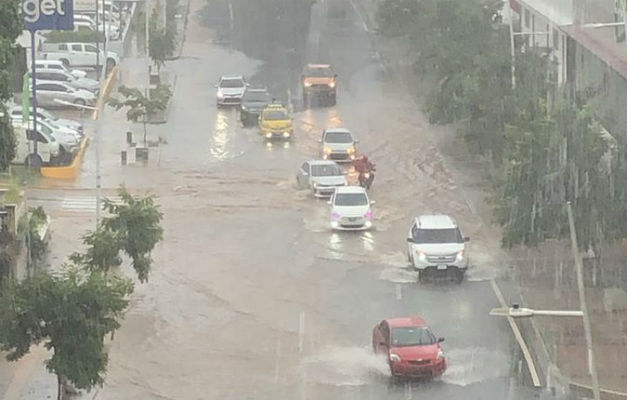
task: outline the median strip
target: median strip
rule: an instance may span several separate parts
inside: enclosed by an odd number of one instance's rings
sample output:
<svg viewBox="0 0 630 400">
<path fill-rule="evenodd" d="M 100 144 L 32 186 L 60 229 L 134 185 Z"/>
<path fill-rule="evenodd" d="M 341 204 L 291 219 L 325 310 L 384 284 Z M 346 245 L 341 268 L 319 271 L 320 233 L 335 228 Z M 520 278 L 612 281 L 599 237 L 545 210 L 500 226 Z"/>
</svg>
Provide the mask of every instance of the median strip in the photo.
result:
<svg viewBox="0 0 630 400">
<path fill-rule="evenodd" d="M 528 367 L 532 381 L 534 387 L 540 388 L 541 386 L 540 379 L 536 370 L 534 362 L 530 352 L 513 317 L 507 316 L 507 319 L 522 352 Z M 490 282 L 493 290 L 502 308 L 508 309 L 508 306 L 495 280 L 493 278 Z"/>
</svg>

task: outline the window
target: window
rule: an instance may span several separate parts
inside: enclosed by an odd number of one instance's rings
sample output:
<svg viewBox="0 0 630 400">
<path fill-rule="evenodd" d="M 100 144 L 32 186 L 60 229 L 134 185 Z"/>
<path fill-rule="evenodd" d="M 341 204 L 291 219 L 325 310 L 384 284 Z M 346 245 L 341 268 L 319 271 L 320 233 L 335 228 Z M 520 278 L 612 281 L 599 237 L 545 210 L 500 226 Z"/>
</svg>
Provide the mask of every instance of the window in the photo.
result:
<svg viewBox="0 0 630 400">
<path fill-rule="evenodd" d="M 348 132 L 336 132 L 332 131 L 334 132 L 326 132 L 324 141 L 328 143 L 352 143 L 353 141 L 352 135 Z"/>
<path fill-rule="evenodd" d="M 341 171 L 337 165 L 314 165 L 312 168 L 312 175 L 315 176 L 338 176 L 342 175 Z"/>
<path fill-rule="evenodd" d="M 460 232 L 458 228 L 446 229 L 419 229 L 415 225 L 412 232 L 414 243 L 463 243 L 463 239 Z"/>
<path fill-rule="evenodd" d="M 308 173 L 309 170 L 308 163 L 304 163 L 301 168 L 304 172 Z"/>
<path fill-rule="evenodd" d="M 58 48 L 59 50 L 66 51 L 68 50 L 68 48 L 67 44 L 60 44 Z"/>
<path fill-rule="evenodd" d="M 379 326 L 379 330 L 384 339 L 386 343 L 389 343 L 389 328 L 387 324 L 387 322 L 383 321 Z"/>
<path fill-rule="evenodd" d="M 83 51 L 82 46 L 81 44 L 73 44 L 72 46 L 72 50 L 74 51 L 81 52 Z"/>
<path fill-rule="evenodd" d="M 85 47 L 85 51 L 88 52 L 97 53 L 97 48 L 95 46 L 91 45 L 86 45 Z"/>
<path fill-rule="evenodd" d="M 37 88 L 37 90 L 48 91 L 59 91 L 59 85 L 51 84 L 40 84 L 36 86 Z"/>
<path fill-rule="evenodd" d="M 364 193 L 338 193 L 335 197 L 334 204 L 338 206 L 364 206 L 369 204 L 367 197 Z"/>
<path fill-rule="evenodd" d="M 415 327 L 402 327 L 392 329 L 392 345 L 396 347 L 410 346 L 427 345 L 435 344 L 437 341 L 433 334 L 427 328 Z"/>
<path fill-rule="evenodd" d="M 525 12 L 525 25 L 528 29 L 530 26 L 530 13 L 528 9 L 526 7 Z"/>
</svg>

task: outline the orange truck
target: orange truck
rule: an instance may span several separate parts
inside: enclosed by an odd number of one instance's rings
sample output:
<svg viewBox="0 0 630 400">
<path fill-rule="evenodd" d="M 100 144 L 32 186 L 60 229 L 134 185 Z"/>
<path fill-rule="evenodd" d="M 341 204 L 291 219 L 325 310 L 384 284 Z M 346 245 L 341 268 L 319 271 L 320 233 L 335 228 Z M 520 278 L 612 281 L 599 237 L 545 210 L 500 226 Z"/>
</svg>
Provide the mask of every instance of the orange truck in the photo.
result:
<svg viewBox="0 0 630 400">
<path fill-rule="evenodd" d="M 337 76 L 334 72 L 329 64 L 308 64 L 302 74 L 302 87 L 304 108 L 309 108 L 313 103 L 334 106 L 336 103 L 336 98 Z"/>
</svg>

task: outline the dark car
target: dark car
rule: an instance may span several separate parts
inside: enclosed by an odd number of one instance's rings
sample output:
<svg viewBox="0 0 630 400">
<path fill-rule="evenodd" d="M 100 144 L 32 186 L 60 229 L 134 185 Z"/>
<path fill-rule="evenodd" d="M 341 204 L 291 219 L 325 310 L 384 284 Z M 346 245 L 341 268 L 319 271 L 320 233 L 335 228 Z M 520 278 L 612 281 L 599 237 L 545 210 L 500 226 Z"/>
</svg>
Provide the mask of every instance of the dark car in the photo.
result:
<svg viewBox="0 0 630 400">
<path fill-rule="evenodd" d="M 252 125 L 256 123 L 261 112 L 266 106 L 272 103 L 272 97 L 265 88 L 248 88 L 243 96 L 240 107 L 240 116 L 241 120 L 244 125 Z"/>
<path fill-rule="evenodd" d="M 424 321 L 421 317 L 414 316 L 412 317 L 385 319 L 373 329 L 373 348 L 376 353 L 387 355 L 392 377 L 397 378 L 434 378 L 443 374 L 446 369 L 446 360 L 440 344 L 444 339 L 436 338 Z"/>
</svg>

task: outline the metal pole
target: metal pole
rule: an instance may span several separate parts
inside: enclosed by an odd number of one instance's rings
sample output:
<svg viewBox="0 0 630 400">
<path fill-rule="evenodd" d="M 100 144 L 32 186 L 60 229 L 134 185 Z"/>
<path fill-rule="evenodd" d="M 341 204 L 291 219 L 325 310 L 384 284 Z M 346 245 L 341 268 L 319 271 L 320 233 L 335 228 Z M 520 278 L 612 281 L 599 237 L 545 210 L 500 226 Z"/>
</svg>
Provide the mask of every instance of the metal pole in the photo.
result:
<svg viewBox="0 0 630 400">
<path fill-rule="evenodd" d="M 109 31 L 107 28 L 106 24 L 105 11 L 105 0 L 102 0 L 103 24 L 104 39 L 103 48 L 104 59 L 103 64 L 105 67 L 105 69 L 107 69 L 108 63 L 108 59 L 107 46 Z M 111 24 L 107 26 L 111 27 Z"/>
<path fill-rule="evenodd" d="M 99 19 L 98 0 L 95 0 L 95 12 L 96 32 L 97 32 L 96 39 L 96 46 L 97 50 L 96 55 L 96 71 L 98 75 L 99 73 L 100 59 L 100 45 L 98 36 L 99 28 Z"/>
<path fill-rule="evenodd" d="M 576 267 L 580 305 L 583 315 L 583 323 L 585 332 L 585 336 L 587 344 L 589 372 L 591 376 L 592 385 L 592 389 L 594 400 L 600 400 L 600 394 L 597 370 L 595 363 L 595 357 L 593 349 L 592 337 L 590 323 L 590 319 L 586 302 L 583 275 L 583 264 L 582 259 L 579 254 L 576 232 L 575 228 L 571 202 L 567 202 L 567 207 L 570 229 L 570 233 L 572 245 L 572 249 Z"/>
<path fill-rule="evenodd" d="M 149 12 L 150 6 L 149 1 L 151 0 L 145 0 L 145 43 L 146 55 L 148 59 L 149 57 Z"/>
<path fill-rule="evenodd" d="M 101 69 L 100 74 L 100 83 L 99 98 L 97 104 L 97 116 L 98 118 L 96 126 L 95 142 L 96 170 L 96 228 L 98 229 L 100 220 L 101 206 L 101 183 L 100 150 L 100 143 L 102 132 L 102 123 L 104 108 L 104 98 L 105 94 L 104 92 L 107 73 L 107 55 L 106 51 L 107 45 L 107 34 L 105 34 L 104 45 L 104 68 Z M 104 0 L 103 1 L 103 16 L 105 12 Z M 105 31 L 105 23 L 104 26 L 104 33 Z"/>
<path fill-rule="evenodd" d="M 516 85 L 515 76 L 515 52 L 514 39 L 513 20 L 512 11 L 510 3 L 506 1 L 506 7 L 508 8 L 509 30 L 510 40 L 511 62 L 511 81 L 512 89 L 515 89 Z"/>
<path fill-rule="evenodd" d="M 31 34 L 31 70 L 33 100 L 32 102 L 33 112 L 33 131 L 37 133 L 37 101 L 36 78 L 36 54 L 35 47 L 36 43 L 35 38 L 36 31 L 32 29 Z M 35 138 L 34 142 L 33 151 L 34 156 L 31 161 L 29 166 L 33 168 L 39 168 L 41 165 L 33 165 L 33 163 L 38 164 L 37 160 L 38 148 L 37 134 L 35 134 Z M 27 126 L 29 121 L 25 121 Z"/>
</svg>

